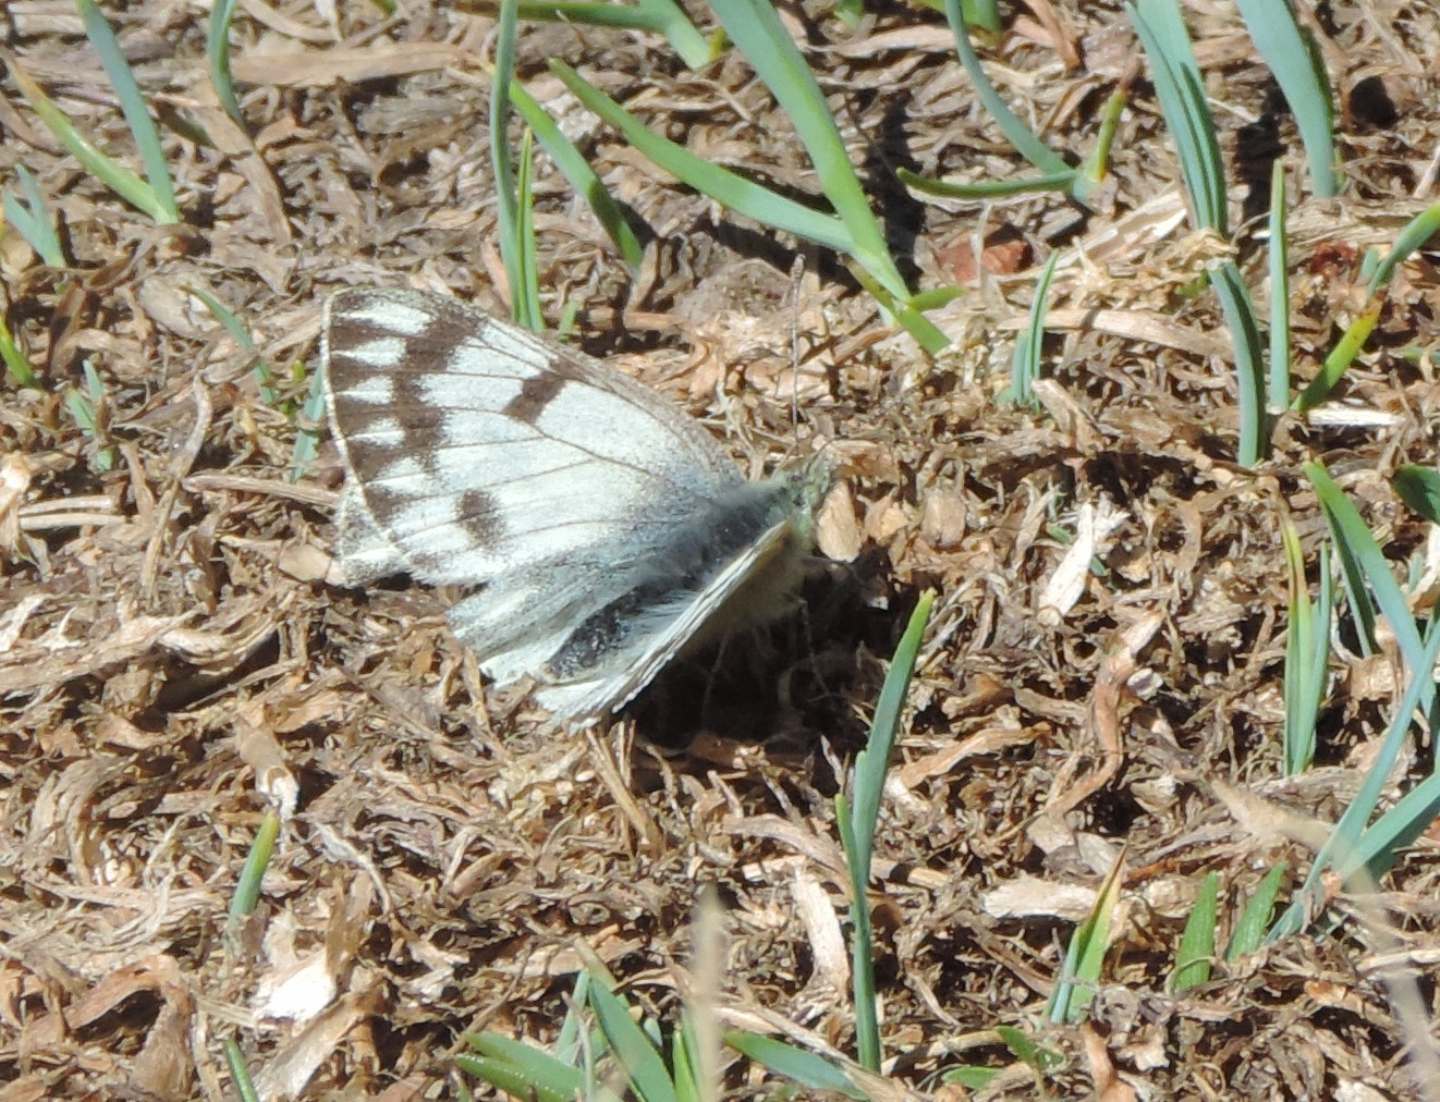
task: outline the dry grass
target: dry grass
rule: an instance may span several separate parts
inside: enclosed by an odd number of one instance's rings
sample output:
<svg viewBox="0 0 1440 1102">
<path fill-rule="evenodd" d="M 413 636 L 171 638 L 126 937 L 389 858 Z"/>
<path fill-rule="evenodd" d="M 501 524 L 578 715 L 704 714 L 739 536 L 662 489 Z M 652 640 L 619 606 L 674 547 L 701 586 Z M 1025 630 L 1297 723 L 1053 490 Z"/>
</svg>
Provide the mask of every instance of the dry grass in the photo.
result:
<svg viewBox="0 0 1440 1102">
<path fill-rule="evenodd" d="M 653 234 L 650 267 L 631 282 L 562 180 L 542 163 L 538 220 L 545 290 L 580 304 L 583 342 L 715 420 L 756 468 L 789 448 L 797 430 L 837 441 L 857 471 L 826 540 L 865 545 L 856 566 L 815 583 L 808 625 L 721 679 L 696 739 L 677 704 L 709 671 L 679 671 L 628 720 L 591 735 L 557 733 L 523 698 L 493 696 L 442 625 L 446 596 L 397 584 L 362 593 L 325 584 L 334 452 L 297 485 L 285 479 L 296 426 L 261 400 L 247 358 L 185 289 L 206 287 L 247 321 L 275 369 L 311 357 L 323 294 L 346 284 L 421 284 L 501 307 L 485 132 L 487 20 L 420 6 L 377 31 L 372 8 L 344 5 L 340 42 L 310 4 L 242 10 L 233 40 L 255 149 L 229 135 L 217 149 L 168 138 L 188 223 L 162 232 L 77 171 L 6 84 L 0 86 L 0 180 L 29 164 L 63 216 L 74 272 L 42 271 L 13 232 L 0 241 L 10 320 L 45 375 L 42 393 L 8 388 L 0 414 L 0 946 L 0 1099 L 233 1097 L 220 1045 L 233 1035 L 270 1089 L 315 1098 L 454 1098 L 450 1059 L 467 1027 L 549 1039 L 577 969 L 593 953 L 657 1013 L 675 1014 L 699 888 L 720 888 L 728 946 L 721 1013 L 849 1052 L 846 961 L 834 953 L 846 901 L 831 803 L 907 611 L 923 586 L 941 593 L 877 845 L 874 897 L 886 1049 L 910 1087 L 955 1061 L 1004 1062 L 993 1025 L 1037 1027 L 1071 929 L 1123 853 L 1122 908 L 1090 1025 L 1044 1034 L 1070 1061 L 1047 1088 L 1055 1097 L 1405 1098 L 1407 1044 L 1423 1039 L 1437 945 L 1434 840 L 1423 839 L 1370 903 L 1370 921 L 1264 952 L 1182 1000 L 1165 993 L 1179 931 L 1203 873 L 1219 872 L 1228 915 L 1276 860 L 1304 869 L 1318 830 L 1345 806 L 1397 693 L 1392 659 L 1345 660 L 1323 720 L 1320 766 L 1299 780 L 1278 780 L 1285 590 L 1279 519 L 1293 516 L 1312 556 L 1324 527 L 1299 464 L 1323 457 L 1398 566 L 1426 537 L 1385 484 L 1399 462 L 1436 463 L 1434 371 L 1401 362 L 1399 347 L 1440 341 L 1434 253 L 1403 268 L 1369 354 L 1342 385 L 1342 401 L 1386 415 L 1377 428 L 1279 423 L 1274 460 L 1255 473 L 1234 467 L 1234 390 L 1214 300 L 1179 297 L 1205 253 L 1176 223 L 1175 164 L 1143 82 L 1119 132 L 1110 204 L 1090 217 L 1052 197 L 951 209 L 916 204 L 891 182 L 895 166 L 976 179 L 1026 173 L 981 114 L 936 17 L 889 8 L 853 36 L 821 12 L 790 9 L 885 218 L 930 287 L 950 281 L 980 241 L 998 270 L 936 317 L 957 351 L 928 364 L 823 257 L 772 239 L 674 186 L 557 94 L 542 61 L 562 55 L 700 154 L 800 192 L 815 190 L 796 142 L 737 58 L 690 75 L 654 41 L 552 25 L 524 29 L 520 70 Z M 1325 61 L 1344 98 L 1345 199 L 1302 202 L 1295 216 L 1293 311 L 1300 368 L 1317 363 L 1359 303 L 1354 247 L 1386 242 L 1435 192 L 1440 116 L 1440 14 L 1425 0 L 1327 8 Z M 1083 63 L 1066 71 L 1047 36 L 1028 23 L 986 59 L 1003 92 L 1065 149 L 1089 149 L 1099 103 L 1135 60 L 1135 37 L 1115 9 L 1065 3 L 1058 15 Z M 1201 3 L 1187 10 L 1240 201 L 1259 203 L 1273 155 L 1299 166 L 1299 145 L 1231 6 Z M 6 9 L 16 56 L 111 149 L 130 142 L 70 5 L 36 0 Z M 109 12 L 156 107 L 224 130 L 203 76 L 203 13 L 152 1 Z M 1057 279 L 1047 412 L 994 405 L 1038 258 L 1084 240 L 1088 250 Z M 227 944 L 227 903 L 264 810 L 288 810 L 257 918 Z M 1067 608 L 1043 607 L 1081 508 L 1097 514 L 1102 564 Z M 108 473 L 60 401 L 88 356 L 103 378 Z M 1386 979 L 1420 973 L 1420 1015 L 1403 1025 Z M 763 1078 L 737 1063 L 726 1078 L 737 1097 L 766 1094 Z M 1258 288 L 1264 254 L 1245 236 L 1241 262 Z"/>
</svg>

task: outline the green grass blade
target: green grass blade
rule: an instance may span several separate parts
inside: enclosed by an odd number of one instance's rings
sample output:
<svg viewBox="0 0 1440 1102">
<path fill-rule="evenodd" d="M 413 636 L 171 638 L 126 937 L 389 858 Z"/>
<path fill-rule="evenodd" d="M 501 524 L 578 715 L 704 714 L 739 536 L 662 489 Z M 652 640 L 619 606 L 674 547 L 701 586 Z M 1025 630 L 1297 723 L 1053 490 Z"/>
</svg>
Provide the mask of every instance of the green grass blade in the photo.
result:
<svg viewBox="0 0 1440 1102">
<path fill-rule="evenodd" d="M 1286 410 L 1290 402 L 1290 378 L 1291 334 L 1289 314 L 1288 247 L 1286 224 L 1286 192 L 1283 162 L 1277 158 L 1273 166 L 1269 219 L 1268 268 L 1270 280 L 1270 322 L 1268 412 L 1276 416 Z"/>
<path fill-rule="evenodd" d="M 24 352 L 15 341 L 2 313 L 0 313 L 0 356 L 10 376 L 18 386 L 39 390 L 43 389 L 33 368 Z"/>
<path fill-rule="evenodd" d="M 1342 559 L 1348 558 L 1358 565 L 1368 588 L 1385 617 L 1398 644 L 1407 667 L 1414 671 L 1424 652 L 1423 641 L 1405 595 L 1396 581 L 1389 563 L 1354 506 L 1321 464 L 1311 462 L 1301 468 L 1314 486 Z M 1428 712 L 1431 695 L 1427 693 L 1422 702 Z"/>
<path fill-rule="evenodd" d="M 228 34 L 237 0 L 213 0 L 207 31 L 206 53 L 211 84 L 223 109 L 244 131 L 245 123 L 235 91 L 230 68 L 230 47 Z"/>
<path fill-rule="evenodd" d="M 885 777 L 922 638 L 934 600 L 934 592 L 923 592 L 895 652 L 875 710 L 866 747 L 856 759 L 849 801 L 842 792 L 836 798 L 836 816 L 850 877 L 852 933 L 852 977 L 858 1061 L 864 1068 L 879 1072 L 881 1057 L 879 1026 L 875 1014 L 874 959 L 867 898 L 874 841 Z"/>
<path fill-rule="evenodd" d="M 1017 338 L 1012 359 L 1012 379 L 1010 396 L 1015 403 L 1033 407 L 1038 405 L 1034 392 L 1034 382 L 1040 378 L 1041 355 L 1049 290 L 1060 254 L 1058 249 L 1052 252 L 1037 282 L 1026 329 Z"/>
<path fill-rule="evenodd" d="M 775 97 L 804 144 L 822 188 L 840 221 L 847 227 L 852 243 L 850 254 L 898 299 L 907 300 L 910 293 L 892 258 L 882 229 L 871 208 L 819 86 L 799 49 L 781 23 L 772 0 L 711 0 L 711 5 L 725 31 Z"/>
<path fill-rule="evenodd" d="M 1176 995 L 1210 981 L 1215 955 L 1215 939 L 1218 910 L 1219 875 L 1211 870 L 1203 879 L 1194 904 L 1186 923 L 1176 955 L 1176 966 L 1172 977 L 1171 988 Z"/>
<path fill-rule="evenodd" d="M 510 92 L 512 104 L 575 191 L 584 198 L 632 273 L 638 272 L 643 260 L 643 248 L 621 209 L 579 150 L 567 139 L 551 117 L 518 81 L 511 81 Z"/>
<path fill-rule="evenodd" d="M 1075 170 L 1067 169 L 1063 172 L 1036 177 L 1013 180 L 970 182 L 941 180 L 924 177 L 902 167 L 897 170 L 897 176 L 906 186 L 923 193 L 945 198 L 982 199 L 1051 191 L 1070 191 L 1076 174 Z"/>
<path fill-rule="evenodd" d="M 322 372 L 316 371 L 311 374 L 310 384 L 302 410 L 302 422 L 297 431 L 295 443 L 293 447 L 290 474 L 291 481 L 297 481 L 306 473 L 318 454 L 321 428 L 325 421 L 325 401 Z"/>
<path fill-rule="evenodd" d="M 1223 164 L 1204 92 L 1204 83 L 1176 0 L 1138 0 L 1125 6 L 1150 62 L 1156 94 L 1177 147 L 1182 173 L 1198 229 L 1211 229 L 1228 238 L 1228 222 Z"/>
<path fill-rule="evenodd" d="M 1313 192 L 1320 197 L 1333 197 L 1338 193 L 1333 136 L 1334 106 L 1323 63 L 1312 39 L 1297 23 L 1289 3 L 1284 0 L 1236 0 L 1257 49 L 1279 85 L 1293 114 L 1306 149 Z"/>
<path fill-rule="evenodd" d="M 1440 630 L 1432 629 L 1418 662 L 1410 664 L 1410 681 L 1360 788 L 1316 857 L 1301 889 L 1267 935 L 1268 943 L 1300 932 L 1315 916 L 1325 897 L 1322 874 L 1334 864 L 1344 860 L 1352 870 L 1364 862 L 1362 844 L 1364 826 L 1378 803 L 1422 699 L 1433 696 L 1435 663 L 1440 654 Z M 1416 810 L 1410 806 L 1406 816 L 1413 819 Z M 1415 798 L 1422 805 L 1429 794 Z"/>
<path fill-rule="evenodd" d="M 240 1102 L 259 1102 L 260 1096 L 254 1085 L 239 1045 L 233 1038 L 227 1038 L 224 1044 L 226 1063 L 232 1079 L 232 1087 Z"/>
<path fill-rule="evenodd" d="M 981 104 L 1016 150 L 1047 177 L 1056 177 L 1067 174 L 1074 180 L 1078 177 L 1076 171 L 1040 140 L 1008 106 L 988 79 L 969 39 L 966 17 L 959 0 L 945 0 L 944 12 L 952 30 L 959 59 L 972 81 Z"/>
<path fill-rule="evenodd" d="M 1101 112 L 1101 119 L 1095 145 L 1079 170 L 1086 179 L 1097 185 L 1101 183 L 1108 173 L 1108 167 L 1114 139 L 1129 99 L 1129 82 L 1123 82 L 1109 95 Z"/>
<path fill-rule="evenodd" d="M 46 265 L 55 268 L 64 268 L 66 264 L 62 246 L 42 190 L 37 180 L 24 165 L 16 165 L 16 171 L 24 201 L 17 198 L 7 190 L 2 198 L 5 217 L 18 231 Z"/>
<path fill-rule="evenodd" d="M 1233 261 L 1226 260 L 1208 271 L 1209 280 L 1219 299 L 1234 348 L 1238 398 L 1239 438 L 1236 460 L 1243 466 L 1254 466 L 1262 459 L 1266 448 L 1265 417 L 1265 389 L 1263 359 L 1258 325 L 1253 304 L 1238 268 Z"/>
<path fill-rule="evenodd" d="M 1373 882 L 1395 865 L 1402 851 L 1427 832 L 1440 812 L 1440 774 L 1432 773 L 1385 812 L 1362 836 L 1359 843 L 1351 850 L 1336 858 L 1336 871 L 1344 883 L 1363 870 L 1367 880 Z"/>
<path fill-rule="evenodd" d="M 678 1102 L 673 1082 L 663 1059 L 652 1040 L 630 1016 L 625 1003 L 602 984 L 596 983 L 590 992 L 591 1003 L 606 1039 L 629 1078 L 631 1087 L 643 1102 Z"/>
<path fill-rule="evenodd" d="M 1383 296 L 1373 294 L 1363 312 L 1352 321 L 1322 365 L 1316 376 L 1295 399 L 1291 407 L 1298 412 L 1306 412 L 1323 402 L 1357 356 L 1379 321 L 1384 303 Z"/>
<path fill-rule="evenodd" d="M 517 0 L 500 0 L 489 117 L 492 172 L 495 180 L 497 227 L 502 258 L 506 272 L 512 318 L 526 328 L 539 331 L 543 322 L 532 310 L 524 264 L 525 249 L 522 238 L 522 225 L 517 188 L 517 177 L 508 142 L 508 123 L 510 115 L 509 93 L 513 79 L 517 22 Z"/>
<path fill-rule="evenodd" d="M 268 362 L 259 354 L 247 329 L 234 314 L 214 297 L 202 288 L 190 286 L 186 289 L 201 301 L 207 309 L 222 325 L 240 348 L 253 356 L 254 372 L 259 388 L 260 397 L 268 406 L 279 406 L 282 396 L 275 385 L 274 374 Z"/>
<path fill-rule="evenodd" d="M 746 1031 L 732 1030 L 725 1034 L 724 1041 L 726 1045 L 778 1074 L 790 1079 L 811 1090 L 835 1092 L 851 1099 L 863 1100 L 869 1097 L 853 1083 L 843 1070 L 825 1058 L 765 1036 Z"/>
<path fill-rule="evenodd" d="M 1314 379 L 1294 401 L 1293 408 L 1303 413 L 1319 405 L 1329 394 L 1359 353 L 1378 323 L 1385 301 L 1385 290 L 1397 266 L 1440 231 L 1440 204 L 1435 204 L 1423 211 L 1403 228 L 1390 252 L 1376 261 L 1369 269 L 1367 287 L 1369 298 L 1363 312 L 1352 321 Z"/>
<path fill-rule="evenodd" d="M 527 1097 L 530 1090 L 536 1092 L 536 1097 L 566 1102 L 574 1099 L 583 1085 L 583 1074 L 579 1069 L 556 1058 L 537 1046 L 489 1032 L 465 1035 L 465 1042 L 483 1057 L 481 1061 L 461 1055 L 456 1062 L 468 1072 L 520 1098 Z"/>
<path fill-rule="evenodd" d="M 4 59 L 11 77 L 38 117 L 79 162 L 83 168 L 124 199 L 158 223 L 167 224 L 177 220 L 171 217 L 151 186 L 136 174 L 101 151 L 44 92 L 8 51 L 0 50 L 0 59 Z"/>
<path fill-rule="evenodd" d="M 1440 203 L 1436 203 L 1420 213 L 1403 228 L 1390 252 L 1378 263 L 1371 275 L 1367 289 L 1373 294 L 1389 283 L 1396 267 L 1440 232 Z"/>
<path fill-rule="evenodd" d="M 1316 722 L 1328 682 L 1329 638 L 1333 606 L 1333 589 L 1328 551 L 1322 547 L 1320 566 L 1320 593 L 1318 608 L 1311 605 L 1299 537 L 1288 518 L 1281 529 L 1290 587 L 1289 620 L 1284 674 L 1285 716 L 1283 751 L 1286 776 L 1295 776 L 1307 769 L 1314 758 Z"/>
<path fill-rule="evenodd" d="M 1392 487 L 1404 503 L 1420 516 L 1436 524 L 1440 524 L 1440 474 L 1433 469 L 1416 465 L 1405 465 L 1398 469 L 1392 479 Z"/>
<path fill-rule="evenodd" d="M 534 226 L 533 183 L 534 142 L 532 133 L 527 129 L 523 136 L 517 185 L 520 267 L 526 316 L 533 319 L 532 328 L 538 330 L 544 327 L 539 295 L 537 246 Z"/>
<path fill-rule="evenodd" d="M 1068 947 L 1061 975 L 1050 998 L 1047 1011 L 1051 1022 L 1074 1024 L 1083 1018 L 1085 1009 L 1093 999 L 1098 986 L 1105 953 L 1108 946 L 1111 922 L 1118 899 L 1124 863 L 1123 855 L 1115 863 L 1101 887 L 1090 915 L 1075 931 Z"/>
<path fill-rule="evenodd" d="M 1226 961 L 1234 961 L 1259 949 L 1263 943 L 1265 930 L 1269 925 L 1276 901 L 1287 880 L 1289 868 L 1286 863 L 1282 862 L 1269 870 L 1246 905 L 1236 923 L 1225 953 Z"/>
<path fill-rule="evenodd" d="M 863 886 L 868 885 L 874 836 L 878 823 L 880 803 L 891 754 L 919 649 L 935 598 L 932 590 L 921 595 L 895 652 L 884 682 L 871 724 L 866 748 L 857 757 L 852 788 L 857 849 L 857 866 L 853 873 Z"/>
<path fill-rule="evenodd" d="M 1065 1059 L 1061 1052 L 1039 1045 L 1020 1029 L 1005 1025 L 996 1025 L 995 1032 L 1010 1051 L 1023 1063 L 1040 1075 L 1047 1075 L 1064 1067 Z"/>
<path fill-rule="evenodd" d="M 96 51 L 115 91 L 140 156 L 155 203 L 163 216 L 158 220 L 165 224 L 176 224 L 180 219 L 168 165 L 157 129 L 129 65 L 110 26 L 92 0 L 75 0 L 88 38 Z"/>
<path fill-rule="evenodd" d="M 232 929 L 254 912 L 260 893 L 264 874 L 274 850 L 281 824 L 280 816 L 272 809 L 267 809 L 262 817 L 261 824 L 236 884 L 229 910 L 229 923 Z"/>
<path fill-rule="evenodd" d="M 631 145 L 677 179 L 716 200 L 722 205 L 756 221 L 847 254 L 853 254 L 854 242 L 848 229 L 837 217 L 810 209 L 688 152 L 685 148 L 650 131 L 632 115 L 558 59 L 550 60 L 550 68 L 585 106 L 620 131 Z"/>
<path fill-rule="evenodd" d="M 641 0 L 633 4 L 579 0 L 544 0 L 540 3 L 523 0 L 518 6 L 519 18 L 529 21 L 548 21 L 601 26 L 639 31 L 662 35 L 690 69 L 700 69 L 719 54 L 718 42 L 705 38 L 673 0 Z M 496 6 L 493 2 L 476 5 L 479 10 L 494 11 Z"/>
</svg>

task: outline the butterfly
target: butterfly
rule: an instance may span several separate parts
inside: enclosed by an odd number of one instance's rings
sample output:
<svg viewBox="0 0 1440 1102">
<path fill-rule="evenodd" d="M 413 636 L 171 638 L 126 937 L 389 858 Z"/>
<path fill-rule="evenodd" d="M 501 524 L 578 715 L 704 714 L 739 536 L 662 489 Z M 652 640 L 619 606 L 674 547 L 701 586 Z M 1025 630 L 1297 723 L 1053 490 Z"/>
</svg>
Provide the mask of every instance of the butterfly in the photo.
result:
<svg viewBox="0 0 1440 1102">
<path fill-rule="evenodd" d="M 330 424 L 347 476 L 337 509 L 338 561 L 345 584 L 357 585 L 400 572 L 426 583 L 477 587 L 448 611 L 451 628 L 498 686 L 533 677 L 536 699 L 564 723 L 586 725 L 627 704 L 670 659 L 745 623 L 772 619 L 788 610 L 813 542 L 815 512 L 833 480 L 833 466 L 821 457 L 786 468 L 764 481 L 746 481 L 712 435 L 670 401 L 608 366 L 448 297 L 402 290 L 354 289 L 334 294 L 325 307 L 321 343 L 322 383 Z"/>
</svg>

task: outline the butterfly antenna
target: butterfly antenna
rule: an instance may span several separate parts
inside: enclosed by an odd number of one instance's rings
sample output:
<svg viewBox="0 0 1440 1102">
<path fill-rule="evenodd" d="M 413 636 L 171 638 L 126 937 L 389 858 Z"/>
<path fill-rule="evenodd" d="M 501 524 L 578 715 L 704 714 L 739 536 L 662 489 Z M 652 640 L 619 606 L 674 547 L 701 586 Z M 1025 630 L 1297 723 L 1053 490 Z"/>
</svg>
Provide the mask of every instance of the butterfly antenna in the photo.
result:
<svg viewBox="0 0 1440 1102">
<path fill-rule="evenodd" d="M 803 252 L 796 256 L 791 269 L 791 296 L 790 335 L 792 370 L 792 453 L 798 453 L 799 447 L 798 433 L 799 421 L 800 335 L 800 299 L 805 269 L 805 260 Z"/>
</svg>

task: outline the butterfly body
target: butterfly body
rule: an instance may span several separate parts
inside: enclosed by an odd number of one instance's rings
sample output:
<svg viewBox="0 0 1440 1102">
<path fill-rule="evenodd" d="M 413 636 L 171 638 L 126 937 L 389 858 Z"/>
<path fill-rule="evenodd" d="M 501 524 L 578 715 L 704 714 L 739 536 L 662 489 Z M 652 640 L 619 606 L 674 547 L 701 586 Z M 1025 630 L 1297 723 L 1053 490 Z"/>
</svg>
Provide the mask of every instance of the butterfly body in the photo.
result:
<svg viewBox="0 0 1440 1102">
<path fill-rule="evenodd" d="M 337 517 L 341 571 L 352 585 L 402 571 L 431 584 L 456 583 L 480 587 L 452 608 L 449 619 L 456 635 L 476 652 L 485 673 L 502 686 L 528 675 L 538 680 L 537 699 L 564 720 L 589 720 L 625 704 L 668 660 L 726 629 L 734 618 L 762 619 L 781 614 L 811 545 L 811 514 L 830 482 L 830 469 L 812 461 L 760 482 L 748 483 L 706 430 L 655 393 L 602 364 L 447 298 L 405 291 L 356 290 L 339 293 L 327 304 L 321 357 L 330 423 L 348 473 Z"/>
</svg>

